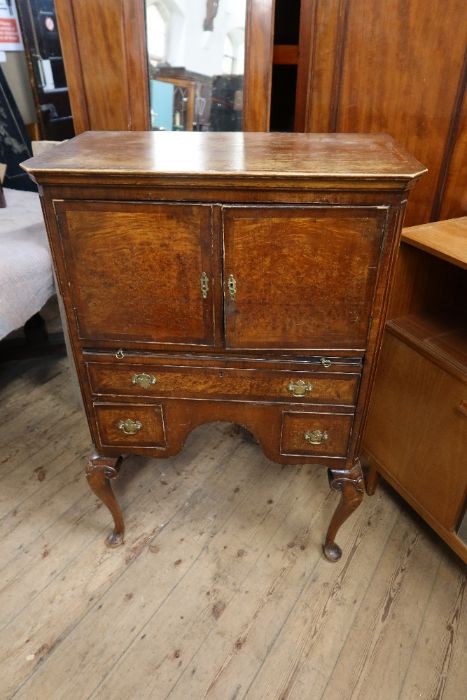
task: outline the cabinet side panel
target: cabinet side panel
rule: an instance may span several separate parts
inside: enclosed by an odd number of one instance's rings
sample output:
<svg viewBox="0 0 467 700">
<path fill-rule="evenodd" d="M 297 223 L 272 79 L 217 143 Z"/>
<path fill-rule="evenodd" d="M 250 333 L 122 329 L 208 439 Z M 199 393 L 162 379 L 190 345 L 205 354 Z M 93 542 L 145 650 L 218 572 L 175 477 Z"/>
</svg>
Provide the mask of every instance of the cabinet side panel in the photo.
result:
<svg viewBox="0 0 467 700">
<path fill-rule="evenodd" d="M 440 369 L 390 333 L 386 332 L 381 358 L 374 389 L 365 437 L 365 449 L 376 458 L 396 483 L 448 530 L 453 530 L 456 525 L 465 495 L 467 484 L 465 457 L 467 453 L 467 432 L 465 428 L 465 418 L 458 409 L 465 392 L 465 384 Z"/>
</svg>

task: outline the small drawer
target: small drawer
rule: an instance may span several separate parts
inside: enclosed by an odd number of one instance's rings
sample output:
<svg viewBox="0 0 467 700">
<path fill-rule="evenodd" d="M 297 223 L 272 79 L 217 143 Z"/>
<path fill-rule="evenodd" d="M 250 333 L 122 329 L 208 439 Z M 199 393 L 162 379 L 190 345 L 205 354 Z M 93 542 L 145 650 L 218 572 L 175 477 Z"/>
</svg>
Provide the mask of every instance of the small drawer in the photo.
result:
<svg viewBox="0 0 467 700">
<path fill-rule="evenodd" d="M 342 405 L 355 405 L 360 373 L 307 372 L 292 370 L 271 370 L 178 366 L 147 364 L 143 365 L 96 363 L 89 362 L 87 366 L 90 383 L 93 393 L 99 395 L 146 396 L 157 397 L 263 401 L 287 401 L 313 403 L 326 403 Z"/>
<path fill-rule="evenodd" d="M 166 447 L 166 440 L 162 406 L 155 404 L 103 404 L 95 403 L 94 408 L 98 431 L 102 446 L 149 447 Z"/>
<path fill-rule="evenodd" d="M 306 412 L 283 412 L 282 417 L 281 445 L 280 449 L 282 455 L 303 455 L 326 456 L 344 458 L 346 457 L 354 414 Z"/>
</svg>

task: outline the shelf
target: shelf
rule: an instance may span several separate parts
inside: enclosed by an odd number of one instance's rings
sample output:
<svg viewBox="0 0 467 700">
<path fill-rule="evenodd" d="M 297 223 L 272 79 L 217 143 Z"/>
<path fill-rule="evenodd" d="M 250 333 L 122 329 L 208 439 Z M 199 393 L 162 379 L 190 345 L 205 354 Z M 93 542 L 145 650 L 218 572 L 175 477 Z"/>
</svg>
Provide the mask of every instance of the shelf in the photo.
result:
<svg viewBox="0 0 467 700">
<path fill-rule="evenodd" d="M 410 227 L 403 230 L 402 235 L 402 241 L 462 268 L 467 270 L 467 216 L 461 218 L 453 219 Z"/>
<path fill-rule="evenodd" d="M 467 381 L 467 320 L 464 312 L 458 309 L 451 308 L 436 312 L 412 314 L 388 321 L 386 328 L 390 332 L 414 348 L 442 368 L 465 382 Z"/>
</svg>

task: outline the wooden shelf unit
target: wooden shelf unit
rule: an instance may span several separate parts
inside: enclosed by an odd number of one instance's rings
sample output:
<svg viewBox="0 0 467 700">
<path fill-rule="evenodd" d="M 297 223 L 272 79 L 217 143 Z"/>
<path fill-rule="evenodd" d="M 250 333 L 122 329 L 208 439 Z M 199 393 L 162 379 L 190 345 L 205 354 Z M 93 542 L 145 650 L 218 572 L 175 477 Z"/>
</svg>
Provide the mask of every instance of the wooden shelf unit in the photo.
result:
<svg viewBox="0 0 467 700">
<path fill-rule="evenodd" d="M 447 261 L 463 269 L 467 269 L 467 244 L 466 217 L 457 218 L 441 222 L 434 222 L 404 229 L 402 233 L 402 241 L 431 254 L 436 257 Z"/>
<path fill-rule="evenodd" d="M 467 542 L 459 534 L 465 527 L 467 472 L 467 308 L 467 217 L 408 228 L 403 231 L 390 314 L 386 329 L 364 441 L 364 454 L 370 465 L 370 492 L 378 471 L 433 528 L 463 560 L 467 562 Z"/>
<path fill-rule="evenodd" d="M 410 314 L 388 322 L 387 330 L 411 346 L 436 364 L 459 377 L 463 377 L 467 371 L 467 343 L 466 320 L 465 316 L 460 309 L 450 307 L 431 314 Z"/>
</svg>

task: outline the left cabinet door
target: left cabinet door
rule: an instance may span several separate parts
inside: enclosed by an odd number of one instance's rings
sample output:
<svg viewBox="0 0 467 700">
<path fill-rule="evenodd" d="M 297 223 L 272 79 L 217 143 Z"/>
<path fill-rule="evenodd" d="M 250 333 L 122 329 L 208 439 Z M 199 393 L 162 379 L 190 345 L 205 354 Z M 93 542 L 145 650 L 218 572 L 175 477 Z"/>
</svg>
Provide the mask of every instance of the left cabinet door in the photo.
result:
<svg viewBox="0 0 467 700">
<path fill-rule="evenodd" d="M 55 201 L 55 208 L 68 281 L 70 286 L 71 312 L 75 316 L 80 339 L 85 343 L 100 340 L 124 344 L 134 342 L 209 346 L 214 344 L 213 277 L 211 207 L 207 205 L 80 201 Z"/>
</svg>

